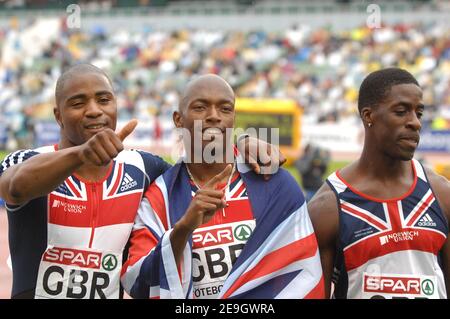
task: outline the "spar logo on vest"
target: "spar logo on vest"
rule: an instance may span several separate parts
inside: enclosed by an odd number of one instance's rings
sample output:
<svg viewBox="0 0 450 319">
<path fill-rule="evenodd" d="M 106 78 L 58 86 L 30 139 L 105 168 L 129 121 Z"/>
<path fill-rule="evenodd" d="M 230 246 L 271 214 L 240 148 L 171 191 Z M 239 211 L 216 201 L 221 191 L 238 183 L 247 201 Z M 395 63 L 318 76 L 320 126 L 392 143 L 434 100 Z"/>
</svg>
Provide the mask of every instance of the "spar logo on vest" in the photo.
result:
<svg viewBox="0 0 450 319">
<path fill-rule="evenodd" d="M 363 298 L 380 299 L 396 299 L 401 298 L 403 299 L 410 298 L 426 299 L 430 298 L 434 299 L 439 298 L 437 290 L 437 280 L 436 276 L 412 275 L 387 274 L 373 275 L 373 274 L 364 273 L 363 278 Z"/>
<path fill-rule="evenodd" d="M 112 271 L 113 270 L 117 267 L 117 262 L 118 264 L 117 258 L 112 254 L 107 254 L 107 255 L 103 257 L 102 264 L 103 268 L 108 271 Z"/>
<path fill-rule="evenodd" d="M 206 230 L 195 231 L 193 235 L 193 249 L 220 245 L 224 244 L 228 244 L 234 242 L 243 241 L 247 241 L 250 237 L 253 231 L 252 227 L 247 224 L 243 223 L 239 224 L 233 223 L 236 225 L 230 224 L 225 226 L 223 225 L 212 227 L 210 229 Z"/>
<path fill-rule="evenodd" d="M 109 252 L 104 252 L 85 249 L 79 249 L 60 247 L 49 247 L 44 253 L 40 264 L 36 292 L 36 298 L 52 298 L 91 299 L 98 298 L 102 299 L 111 298 L 118 298 L 120 273 L 121 255 Z"/>
</svg>

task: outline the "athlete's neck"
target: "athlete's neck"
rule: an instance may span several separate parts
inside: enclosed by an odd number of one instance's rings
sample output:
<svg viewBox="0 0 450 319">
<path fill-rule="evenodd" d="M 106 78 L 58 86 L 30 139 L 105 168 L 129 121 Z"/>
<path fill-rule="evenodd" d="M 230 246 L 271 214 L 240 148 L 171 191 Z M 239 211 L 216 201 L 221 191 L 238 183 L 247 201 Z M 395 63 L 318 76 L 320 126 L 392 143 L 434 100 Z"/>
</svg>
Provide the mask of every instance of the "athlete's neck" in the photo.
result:
<svg viewBox="0 0 450 319">
<path fill-rule="evenodd" d="M 196 183 L 200 184 L 200 186 L 205 184 L 215 176 L 224 170 L 226 166 L 233 163 L 210 163 L 212 164 L 204 163 L 190 163 L 186 164 Z M 229 176 L 227 176 L 220 182 L 225 182 L 228 180 Z"/>
<path fill-rule="evenodd" d="M 411 168 L 411 161 L 402 160 L 388 156 L 378 151 L 372 151 L 364 148 L 362 153 L 359 159 L 356 163 L 356 170 L 366 176 L 378 180 L 391 180 L 398 178 L 409 178 L 413 176 Z"/>
</svg>

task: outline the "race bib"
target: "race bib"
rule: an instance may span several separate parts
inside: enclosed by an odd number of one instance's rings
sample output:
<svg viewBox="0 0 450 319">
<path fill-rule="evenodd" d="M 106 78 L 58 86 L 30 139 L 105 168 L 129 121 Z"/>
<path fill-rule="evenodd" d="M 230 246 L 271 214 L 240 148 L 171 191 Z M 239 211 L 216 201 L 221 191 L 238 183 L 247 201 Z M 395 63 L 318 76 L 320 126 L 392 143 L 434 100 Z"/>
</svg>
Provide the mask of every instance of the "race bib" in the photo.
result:
<svg viewBox="0 0 450 319">
<path fill-rule="evenodd" d="M 66 299 L 115 299 L 119 298 L 120 277 L 120 273 L 122 262 L 122 255 L 116 253 L 102 252 L 86 249 L 80 249 L 57 247 L 49 246 L 42 257 L 39 270 L 35 298 L 38 299 Z"/>
<path fill-rule="evenodd" d="M 256 225 L 254 219 L 236 222 L 197 229 L 193 234 L 193 292 L 195 298 L 209 299 L 216 298 L 220 293 L 224 282 L 228 276 L 234 263 L 238 257 L 247 241 L 250 237 Z"/>
<path fill-rule="evenodd" d="M 362 298 L 367 299 L 438 299 L 438 285 L 436 276 L 425 276 L 411 275 L 377 274 L 377 275 L 365 273 L 363 275 L 363 285 Z"/>
</svg>

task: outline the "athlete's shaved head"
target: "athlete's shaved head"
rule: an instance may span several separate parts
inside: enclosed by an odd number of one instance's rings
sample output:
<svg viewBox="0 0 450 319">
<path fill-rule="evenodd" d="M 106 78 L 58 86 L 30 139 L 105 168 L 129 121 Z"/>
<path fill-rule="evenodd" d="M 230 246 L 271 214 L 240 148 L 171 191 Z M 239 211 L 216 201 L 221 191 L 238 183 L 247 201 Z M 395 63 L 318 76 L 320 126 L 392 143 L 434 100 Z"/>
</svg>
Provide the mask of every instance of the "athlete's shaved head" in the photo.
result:
<svg viewBox="0 0 450 319">
<path fill-rule="evenodd" d="M 196 96 L 196 92 L 200 92 L 204 90 L 207 90 L 215 88 L 220 88 L 224 90 L 229 91 L 227 93 L 234 98 L 234 92 L 230 85 L 221 77 L 217 75 L 213 74 L 208 74 L 206 75 L 201 75 L 194 79 L 189 82 L 186 87 L 181 96 L 179 106 L 179 112 L 183 114 L 184 113 L 192 98 Z"/>
<path fill-rule="evenodd" d="M 62 95 L 65 83 L 72 77 L 82 74 L 91 73 L 95 73 L 103 75 L 108 81 L 112 88 L 112 83 L 110 79 L 106 73 L 101 69 L 91 64 L 85 63 L 77 64 L 69 68 L 61 75 L 57 81 L 55 92 L 55 98 L 57 108 L 60 104 L 61 100 L 63 97 Z"/>
</svg>

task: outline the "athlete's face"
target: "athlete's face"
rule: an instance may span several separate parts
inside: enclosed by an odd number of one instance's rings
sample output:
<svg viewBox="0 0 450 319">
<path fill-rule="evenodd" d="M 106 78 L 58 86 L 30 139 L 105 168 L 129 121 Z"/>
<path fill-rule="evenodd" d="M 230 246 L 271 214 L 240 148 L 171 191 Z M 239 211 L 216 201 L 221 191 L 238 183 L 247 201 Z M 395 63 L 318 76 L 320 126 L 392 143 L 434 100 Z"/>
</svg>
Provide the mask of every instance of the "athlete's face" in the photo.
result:
<svg viewBox="0 0 450 319">
<path fill-rule="evenodd" d="M 117 117 L 117 109 L 116 100 L 110 83 L 106 77 L 99 73 L 89 72 L 83 74 L 79 73 L 66 80 L 61 90 L 61 97 L 55 110 L 55 116 L 57 121 L 61 128 L 62 137 L 62 141 L 69 144 L 69 146 L 81 145 L 97 133 L 107 128 L 115 130 Z"/>
<path fill-rule="evenodd" d="M 176 127 L 186 129 L 190 132 L 191 142 L 191 146 L 198 145 L 202 145 L 202 149 L 214 140 L 216 145 L 224 148 L 228 146 L 230 141 L 226 139 L 226 128 L 232 129 L 234 125 L 235 113 L 235 98 L 234 93 L 227 83 L 219 77 L 209 76 L 205 76 L 189 87 L 181 102 L 180 111 L 174 113 L 174 122 Z M 198 138 L 198 134 L 194 134 L 194 125 L 195 121 L 201 122 L 201 134 L 202 142 L 196 141 L 195 144 L 193 138 Z"/>
<path fill-rule="evenodd" d="M 374 139 L 374 143 L 379 146 L 380 150 L 390 157 L 402 160 L 408 160 L 412 159 L 420 139 L 419 135 L 421 128 L 421 118 L 424 111 L 424 107 L 421 88 L 414 84 L 400 84 L 392 87 L 389 93 L 382 103 L 377 107 L 373 108 L 371 116 L 372 127 L 367 130 L 374 131 L 370 133 Z"/>
</svg>

